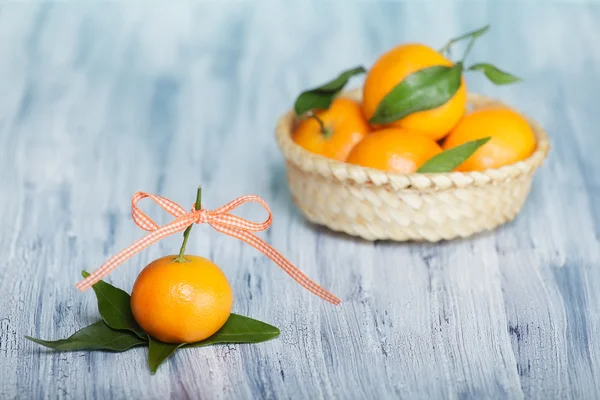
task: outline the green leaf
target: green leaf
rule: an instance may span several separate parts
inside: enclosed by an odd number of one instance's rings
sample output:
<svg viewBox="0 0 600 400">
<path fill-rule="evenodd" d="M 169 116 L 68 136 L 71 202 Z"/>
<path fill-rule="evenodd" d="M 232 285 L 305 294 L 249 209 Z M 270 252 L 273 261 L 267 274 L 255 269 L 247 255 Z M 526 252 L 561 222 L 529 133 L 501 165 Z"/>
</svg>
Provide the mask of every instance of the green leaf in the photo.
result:
<svg viewBox="0 0 600 400">
<path fill-rule="evenodd" d="M 65 351 L 86 350 L 102 350 L 120 352 L 127 350 L 135 346 L 146 345 L 146 340 L 141 339 L 134 334 L 128 332 L 111 329 L 104 321 L 99 321 L 78 331 L 68 338 L 54 341 L 48 341 L 26 336 L 27 339 L 47 347 L 57 350 Z"/>
<path fill-rule="evenodd" d="M 184 347 L 200 347 L 222 343 L 257 343 L 269 340 L 279 336 L 280 330 L 276 327 L 258 320 L 232 313 L 227 321 L 222 328 L 210 337 L 202 341 L 188 344 Z"/>
<path fill-rule="evenodd" d="M 464 34 L 456 38 L 450 39 L 438 52 L 443 53 L 449 52 L 451 46 L 456 43 L 466 39 L 471 39 L 472 41 L 486 33 L 489 29 L 491 25 L 486 25 L 486 26 Z"/>
<path fill-rule="evenodd" d="M 174 344 L 161 342 L 151 337 L 149 343 L 148 361 L 151 372 L 154 374 L 162 362 L 172 355 L 176 350 L 183 347 L 188 348 L 194 348 L 207 346 L 215 344 L 232 343 L 257 343 L 269 340 L 279 336 L 280 332 L 278 328 L 263 322 L 236 314 L 232 313 L 227 321 L 222 328 L 210 337 L 202 341 L 191 343 Z"/>
<path fill-rule="evenodd" d="M 470 141 L 456 147 L 446 150 L 431 158 L 420 167 L 417 172 L 422 173 L 438 173 L 451 172 L 470 157 L 477 149 L 486 143 L 492 138 L 487 137 L 486 138 Z"/>
<path fill-rule="evenodd" d="M 482 71 L 487 78 L 492 82 L 498 85 L 511 84 L 522 80 L 518 77 L 506 72 L 499 69 L 493 65 L 486 63 L 478 63 L 468 68 L 468 70 L 478 71 Z"/>
<path fill-rule="evenodd" d="M 179 344 L 175 344 L 162 342 L 152 337 L 149 337 L 148 362 L 151 373 L 155 374 L 159 366 L 179 348 L 185 345 L 185 343 Z"/>
<path fill-rule="evenodd" d="M 409 75 L 397 85 L 383 98 L 369 122 L 376 124 L 390 123 L 401 119 L 415 112 L 432 109 L 441 106 L 451 99 L 460 87 L 463 66 L 460 62 L 452 66 L 434 66 L 419 70 Z"/>
<path fill-rule="evenodd" d="M 299 95 L 294 106 L 296 113 L 300 116 L 313 109 L 328 109 L 336 95 L 342 90 L 349 80 L 352 77 L 366 72 L 365 67 L 359 66 L 343 72 L 333 80 L 313 89 L 305 91 Z"/>
<path fill-rule="evenodd" d="M 124 291 L 101 280 L 92 286 L 97 298 L 99 313 L 108 326 L 114 329 L 123 330 L 127 330 L 133 332 L 141 339 L 146 339 L 147 335 L 136 322 L 132 313 L 130 303 L 130 295 Z M 84 278 L 90 275 L 87 271 L 81 271 Z"/>
</svg>

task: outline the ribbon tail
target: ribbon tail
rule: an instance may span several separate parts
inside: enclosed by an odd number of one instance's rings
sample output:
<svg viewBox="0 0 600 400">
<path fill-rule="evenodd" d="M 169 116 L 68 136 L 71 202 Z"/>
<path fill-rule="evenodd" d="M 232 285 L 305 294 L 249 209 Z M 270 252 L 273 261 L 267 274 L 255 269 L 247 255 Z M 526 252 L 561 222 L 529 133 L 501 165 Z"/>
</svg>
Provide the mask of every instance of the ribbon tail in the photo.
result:
<svg viewBox="0 0 600 400">
<path fill-rule="evenodd" d="M 223 233 L 241 240 L 249 244 L 270 258 L 289 275 L 301 285 L 314 294 L 335 305 L 341 304 L 341 300 L 334 295 L 324 289 L 309 278 L 300 270 L 291 263 L 280 253 L 262 239 L 254 234 L 248 231 L 238 229 L 214 222 L 208 222 L 213 228 Z"/>
<path fill-rule="evenodd" d="M 78 283 L 75 287 L 82 292 L 88 289 L 107 275 L 118 266 L 147 247 L 165 237 L 184 230 L 194 222 L 191 218 L 187 218 L 173 221 L 169 224 L 165 225 L 136 241 L 128 247 L 122 250 L 108 260 L 100 267 L 86 278 Z"/>
</svg>

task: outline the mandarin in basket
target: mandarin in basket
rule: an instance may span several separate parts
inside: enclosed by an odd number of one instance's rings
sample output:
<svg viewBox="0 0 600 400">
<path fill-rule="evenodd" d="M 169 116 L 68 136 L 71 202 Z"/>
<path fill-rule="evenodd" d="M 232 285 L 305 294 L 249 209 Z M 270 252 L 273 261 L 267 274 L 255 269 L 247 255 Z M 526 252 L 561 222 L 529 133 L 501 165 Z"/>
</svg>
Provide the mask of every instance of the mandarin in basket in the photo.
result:
<svg viewBox="0 0 600 400">
<path fill-rule="evenodd" d="M 429 67 L 438 66 L 452 67 L 454 63 L 432 48 L 422 44 L 404 44 L 394 48 L 381 56 L 371 68 L 367 74 L 363 89 L 362 108 L 365 116 L 368 120 L 372 118 L 380 103 L 389 92 L 411 74 Z M 386 125 L 392 127 L 405 128 L 420 132 L 435 140 L 441 139 L 453 128 L 463 115 L 466 109 L 467 93 L 465 81 L 461 77 L 461 82 L 455 94 L 445 103 L 440 106 L 427 110 L 415 112 Z"/>
<path fill-rule="evenodd" d="M 348 163 L 356 164 L 361 166 L 373 168 L 385 171 L 407 174 L 416 172 L 418 168 L 430 159 L 442 151 L 439 145 L 433 140 L 412 130 L 397 128 L 388 128 L 371 133 L 358 143 L 350 153 L 347 159 Z"/>
<path fill-rule="evenodd" d="M 144 331 L 163 342 L 172 343 L 191 343 L 203 340 L 211 336 L 221 328 L 230 316 L 233 300 L 231 288 L 225 276 L 218 266 L 203 257 L 185 255 L 185 261 L 178 261 L 178 257 L 173 255 L 158 259 L 147 265 L 137 278 L 131 294 L 131 310 L 136 320 Z"/>
<path fill-rule="evenodd" d="M 486 137 L 492 138 L 455 169 L 459 171 L 482 171 L 487 169 L 496 168 L 525 159 L 531 155 L 536 147 L 536 138 L 530 125 L 521 115 L 507 107 L 499 106 L 488 106 L 470 113 L 461 119 L 461 120 L 444 141 L 443 146 L 444 150 L 450 149 L 468 142 Z"/>
<path fill-rule="evenodd" d="M 318 110 L 313 112 L 299 123 L 293 134 L 293 140 L 307 150 L 339 161 L 344 161 L 354 146 L 363 139 L 370 129 L 362 114 L 360 106 L 356 101 L 341 97 L 335 99 L 327 110 Z"/>
</svg>

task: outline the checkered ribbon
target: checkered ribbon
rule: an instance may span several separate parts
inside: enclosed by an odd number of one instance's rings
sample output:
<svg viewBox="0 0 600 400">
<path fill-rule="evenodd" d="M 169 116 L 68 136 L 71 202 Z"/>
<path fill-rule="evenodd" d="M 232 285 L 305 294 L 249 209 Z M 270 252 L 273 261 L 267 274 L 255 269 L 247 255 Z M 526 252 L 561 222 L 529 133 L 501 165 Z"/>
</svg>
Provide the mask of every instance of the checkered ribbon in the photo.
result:
<svg viewBox="0 0 600 400">
<path fill-rule="evenodd" d="M 140 227 L 151 233 L 138 240 L 112 257 L 97 270 L 76 285 L 78 290 L 83 291 L 95 284 L 118 266 L 142 250 L 165 237 L 184 230 L 194 223 L 207 223 L 216 230 L 250 244 L 270 258 L 302 286 L 318 296 L 334 304 L 339 304 L 340 300 L 336 297 L 322 288 L 311 280 L 267 243 L 251 232 L 265 231 L 272 223 L 272 215 L 268 206 L 262 198 L 252 195 L 242 196 L 221 207 L 214 210 L 207 210 L 203 208 L 196 210 L 194 206 L 189 213 L 179 205 L 166 198 L 142 192 L 136 192 L 132 198 L 132 216 L 135 223 Z M 175 220 L 165 226 L 159 226 L 137 207 L 137 202 L 147 197 L 151 199 L 173 216 Z M 228 213 L 246 202 L 257 202 L 268 212 L 268 217 L 264 222 L 258 223 L 249 221 Z"/>
</svg>

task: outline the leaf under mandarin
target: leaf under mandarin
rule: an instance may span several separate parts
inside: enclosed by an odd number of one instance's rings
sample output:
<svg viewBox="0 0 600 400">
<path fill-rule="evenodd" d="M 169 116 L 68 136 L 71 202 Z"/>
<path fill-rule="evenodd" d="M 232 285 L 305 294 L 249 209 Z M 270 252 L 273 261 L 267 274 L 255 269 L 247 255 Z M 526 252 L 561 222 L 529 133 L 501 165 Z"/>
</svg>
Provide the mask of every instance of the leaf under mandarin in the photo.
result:
<svg viewBox="0 0 600 400">
<path fill-rule="evenodd" d="M 130 307 L 130 295 L 124 291 L 110 284 L 101 280 L 92 286 L 97 298 L 99 312 L 106 324 L 113 329 L 130 331 L 134 333 L 142 339 L 146 339 L 146 334 L 135 320 Z M 84 278 L 90 275 L 87 271 L 81 271 Z"/>
<path fill-rule="evenodd" d="M 269 340 L 275 338 L 280 335 L 280 330 L 274 326 L 258 320 L 232 313 L 229 318 L 220 330 L 210 337 L 202 341 L 194 343 L 186 344 L 185 347 L 200 347 L 214 344 L 227 343 L 257 343 Z"/>
<path fill-rule="evenodd" d="M 152 337 L 149 337 L 148 359 L 148 363 L 151 373 L 151 374 L 155 374 L 159 366 L 179 348 L 185 345 L 185 343 L 178 344 L 168 343 L 163 342 L 156 339 Z"/>
<path fill-rule="evenodd" d="M 280 333 L 279 329 L 271 325 L 258 320 L 232 313 L 224 325 L 214 334 L 210 337 L 202 341 L 191 343 L 174 344 L 162 342 L 150 337 L 148 357 L 148 363 L 152 374 L 154 374 L 160 365 L 180 348 L 193 348 L 226 343 L 236 344 L 241 343 L 260 343 L 277 337 Z"/>
<path fill-rule="evenodd" d="M 111 329 L 104 321 L 99 321 L 78 331 L 68 338 L 59 340 L 51 341 L 34 338 L 29 336 L 25 336 L 27 339 L 49 348 L 64 351 L 89 350 L 101 350 L 119 352 L 125 351 L 136 346 L 146 345 L 147 341 L 130 332 Z"/>
<path fill-rule="evenodd" d="M 278 328 L 263 322 L 236 314 L 231 314 L 225 324 L 214 335 L 200 342 L 175 344 L 165 343 L 151 337 L 141 330 L 133 318 L 130 307 L 129 294 L 101 280 L 93 286 L 98 299 L 99 308 L 104 319 L 80 330 L 66 339 L 51 341 L 25 336 L 28 340 L 53 349 L 64 351 L 87 350 L 100 350 L 121 352 L 136 346 L 148 345 L 148 364 L 153 375 L 160 365 L 178 349 L 182 347 L 201 347 L 214 344 L 233 343 L 259 343 L 277 337 L 280 333 Z M 90 274 L 83 271 L 82 275 L 86 278 Z"/>
</svg>

